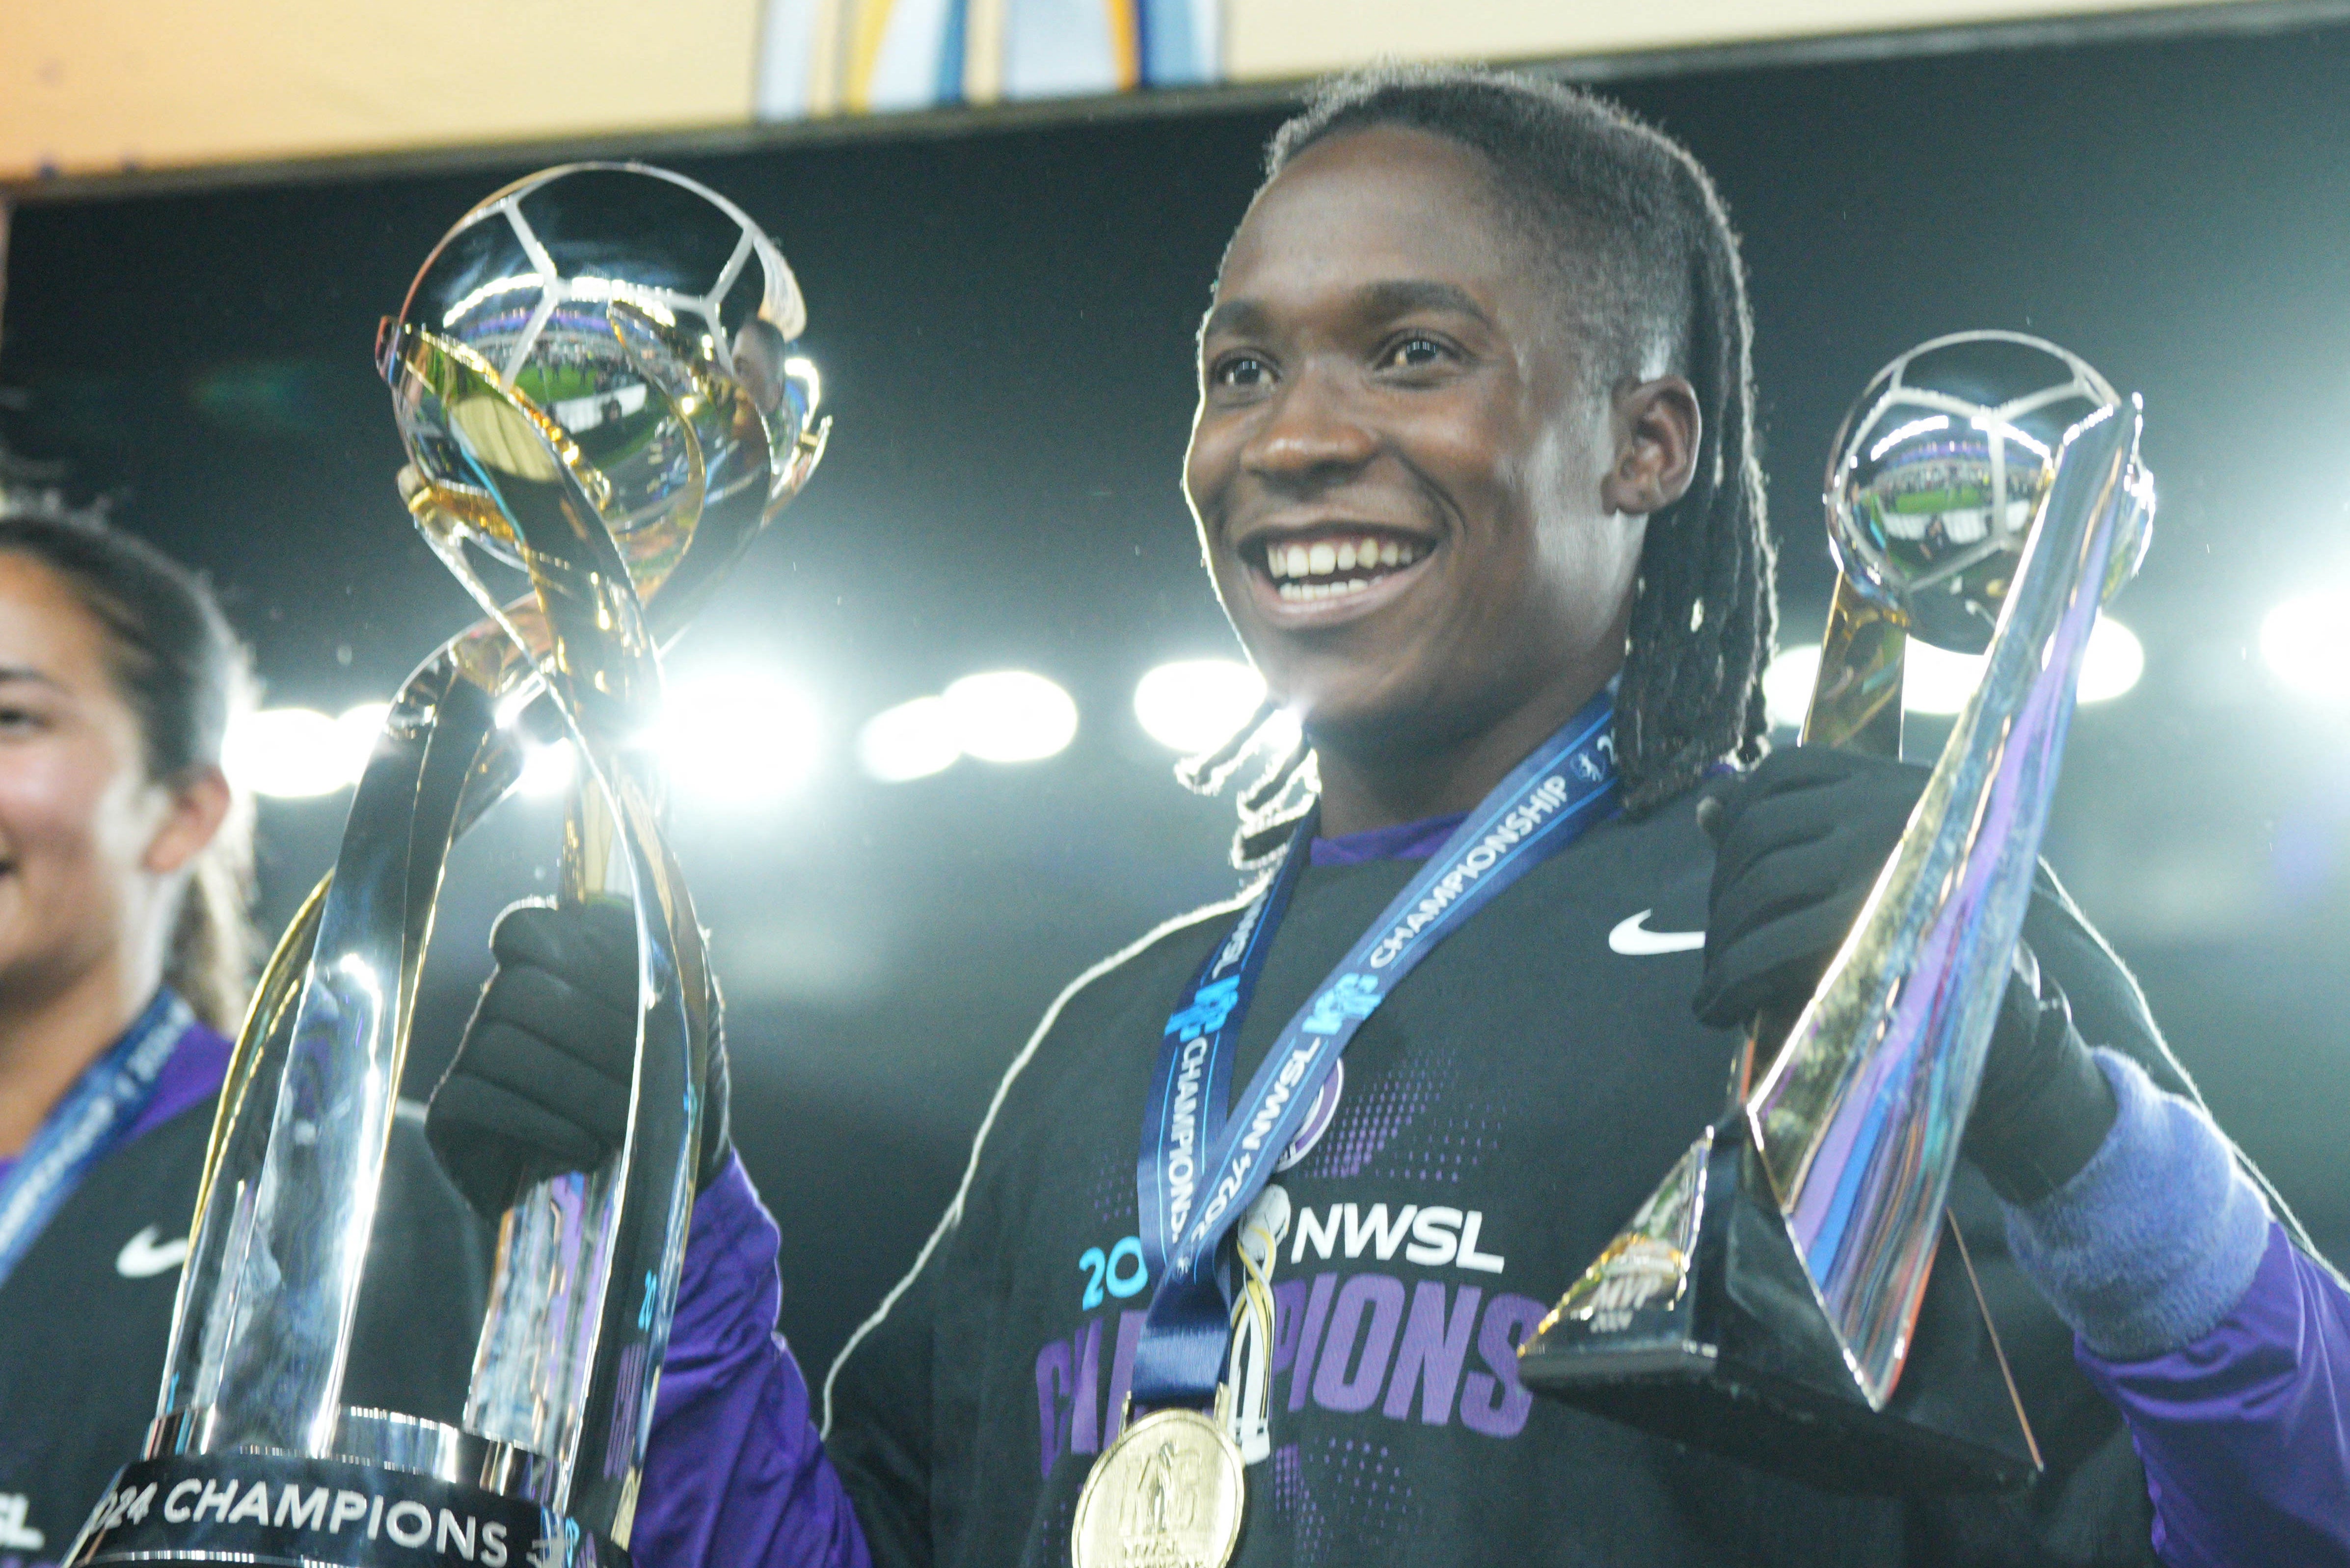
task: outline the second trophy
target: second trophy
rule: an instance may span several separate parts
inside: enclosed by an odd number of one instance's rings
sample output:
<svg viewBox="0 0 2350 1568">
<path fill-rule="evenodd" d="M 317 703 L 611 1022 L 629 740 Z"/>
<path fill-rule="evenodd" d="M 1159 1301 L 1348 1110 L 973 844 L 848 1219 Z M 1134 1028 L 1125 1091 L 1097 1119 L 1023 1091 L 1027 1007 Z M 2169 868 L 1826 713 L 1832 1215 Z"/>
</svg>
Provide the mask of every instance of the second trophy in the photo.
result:
<svg viewBox="0 0 2350 1568">
<path fill-rule="evenodd" d="M 2029 1480 L 2040 1459 L 1946 1200 L 2025 914 L 2085 649 L 2102 603 L 2133 575 L 2147 543 L 2153 489 L 2137 458 L 2140 414 L 2076 356 L 2021 335 L 1981 331 L 1922 344 L 1881 371 L 1846 420 L 1827 479 L 1831 538 L 1841 567 L 1803 741 L 1898 756 L 1904 654 L 1910 637 L 1988 659 L 1899 843 L 1816 992 L 1777 1045 L 1768 1022 L 1749 1040 L 1727 1116 L 1704 1133 L 1522 1349 L 1521 1376 L 1536 1391 L 1839 1490 L 1927 1491 L 2002 1488 Z"/>
</svg>

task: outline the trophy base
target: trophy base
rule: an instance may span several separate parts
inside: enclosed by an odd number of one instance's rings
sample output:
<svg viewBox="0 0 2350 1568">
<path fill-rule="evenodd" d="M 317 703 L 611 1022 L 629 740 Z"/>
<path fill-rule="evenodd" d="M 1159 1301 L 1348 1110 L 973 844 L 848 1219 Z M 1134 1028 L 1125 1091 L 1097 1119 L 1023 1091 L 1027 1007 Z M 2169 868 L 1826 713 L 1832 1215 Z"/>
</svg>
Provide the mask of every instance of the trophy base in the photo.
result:
<svg viewBox="0 0 2350 1568">
<path fill-rule="evenodd" d="M 101 1498 L 65 1561 L 65 1568 L 90 1568 L 113 1563 L 218 1565 L 224 1563 L 268 1565 L 272 1568 L 630 1568 L 627 1553 L 609 1541 L 533 1502 L 432 1476 L 341 1460 L 248 1451 L 227 1451 L 149 1459 L 123 1467 Z"/>
<path fill-rule="evenodd" d="M 1885 1408 L 1873 1408 L 1862 1392 L 1793 1242 L 1742 1115 L 1732 1115 L 1701 1137 L 1640 1221 L 1562 1302 L 1520 1354 L 1520 1379 L 1540 1395 L 1835 1492 L 1924 1494 L 2012 1490 L 2030 1483 L 2042 1466 L 1969 1265 L 1933 1271 L 1902 1376 Z"/>
</svg>

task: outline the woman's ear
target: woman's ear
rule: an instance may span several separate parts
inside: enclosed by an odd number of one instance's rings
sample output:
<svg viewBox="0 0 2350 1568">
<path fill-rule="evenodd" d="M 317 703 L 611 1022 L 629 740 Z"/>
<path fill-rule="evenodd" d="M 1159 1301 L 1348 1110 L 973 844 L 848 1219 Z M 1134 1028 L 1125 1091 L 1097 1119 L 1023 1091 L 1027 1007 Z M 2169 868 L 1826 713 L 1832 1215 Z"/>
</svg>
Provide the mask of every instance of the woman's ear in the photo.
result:
<svg viewBox="0 0 2350 1568">
<path fill-rule="evenodd" d="M 1612 513 L 1647 517 L 1679 500 L 1691 483 L 1702 433 L 1702 417 L 1693 388 L 1684 377 L 1669 376 L 1624 389 L 1615 397 L 1612 423 L 1617 444 L 1616 457 L 1603 487 L 1603 501 Z"/>
<path fill-rule="evenodd" d="M 230 811 L 234 799 L 232 788 L 219 765 L 204 764 L 189 769 L 168 785 L 169 805 L 150 843 L 142 860 L 145 870 L 157 875 L 170 875 L 187 867 L 215 837 Z"/>
</svg>

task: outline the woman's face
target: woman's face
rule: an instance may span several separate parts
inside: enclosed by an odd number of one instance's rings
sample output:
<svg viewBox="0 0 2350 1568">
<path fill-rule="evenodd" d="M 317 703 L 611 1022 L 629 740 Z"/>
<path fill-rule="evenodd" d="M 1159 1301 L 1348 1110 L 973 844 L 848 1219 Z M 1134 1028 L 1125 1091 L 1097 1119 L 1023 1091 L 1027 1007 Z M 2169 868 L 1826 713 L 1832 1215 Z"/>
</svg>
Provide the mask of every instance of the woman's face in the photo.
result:
<svg viewBox="0 0 2350 1568">
<path fill-rule="evenodd" d="M 59 577 L 29 556 L 0 553 L 0 996 L 26 1002 L 55 992 L 111 960 L 133 958 L 125 983 L 147 982 L 137 958 L 158 962 L 182 871 L 216 830 L 228 794 L 215 769 L 177 789 L 148 779 L 137 718 L 110 679 L 106 631 Z"/>
<path fill-rule="evenodd" d="M 1307 149 L 1261 193 L 1232 240 L 1201 339 L 1201 389 L 1185 482 L 1220 598 L 1277 699 L 1300 715 L 1317 741 L 1375 749 L 1425 747 L 1481 732 L 1511 713 L 1581 701 L 1619 665 L 1647 513 L 1685 489 L 1697 407 L 1679 379 L 1613 388 L 1571 326 L 1555 279 L 1496 209 L 1482 157 L 1451 140 L 1404 128 L 1381 127 L 1340 134 Z"/>
</svg>

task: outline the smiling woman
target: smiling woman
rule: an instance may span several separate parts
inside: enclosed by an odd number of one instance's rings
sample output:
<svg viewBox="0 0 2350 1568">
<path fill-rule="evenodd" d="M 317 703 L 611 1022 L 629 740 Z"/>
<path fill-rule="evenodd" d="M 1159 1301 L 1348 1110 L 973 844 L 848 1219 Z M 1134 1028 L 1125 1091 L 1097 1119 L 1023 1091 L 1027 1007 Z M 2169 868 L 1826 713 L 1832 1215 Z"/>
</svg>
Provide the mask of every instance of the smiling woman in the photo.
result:
<svg viewBox="0 0 2350 1568">
<path fill-rule="evenodd" d="M 226 732 L 247 703 L 245 655 L 205 585 L 176 562 L 89 516 L 0 511 L 0 1499 L 14 1513 L 7 1550 L 60 1557 L 115 1465 L 140 1450 L 154 1407 L 185 1234 L 217 1096 L 249 984 L 250 814 L 221 766 Z M 351 1386 L 363 1400 L 405 1386 L 446 1410 L 461 1397 L 470 1337 L 439 1345 L 412 1326 L 420 1280 L 442 1326 L 464 1334 L 484 1291 L 476 1241 L 410 1127 L 394 1136 L 390 1248 L 435 1255 L 393 1269 L 412 1294 L 398 1314 L 361 1306 L 369 1345 L 354 1361 Z"/>
<path fill-rule="evenodd" d="M 1742 276 L 1719 199 L 1686 151 L 1596 101 L 1479 93 L 1410 72 L 1366 77 L 1326 94 L 1274 140 L 1268 181 L 1228 251 L 1201 340 L 1201 389 L 1186 481 L 1221 596 L 1281 703 L 1303 716 L 1320 766 L 1324 823 L 1342 832 L 1461 809 L 1620 670 L 1617 753 L 1635 810 L 1680 793 L 1711 763 L 1752 756 L 1764 727 L 1759 677 L 1773 638 L 1772 562 L 1752 446 L 1747 313 Z M 1418 759 L 1406 780 L 1388 764 L 1401 754 Z"/>
</svg>

